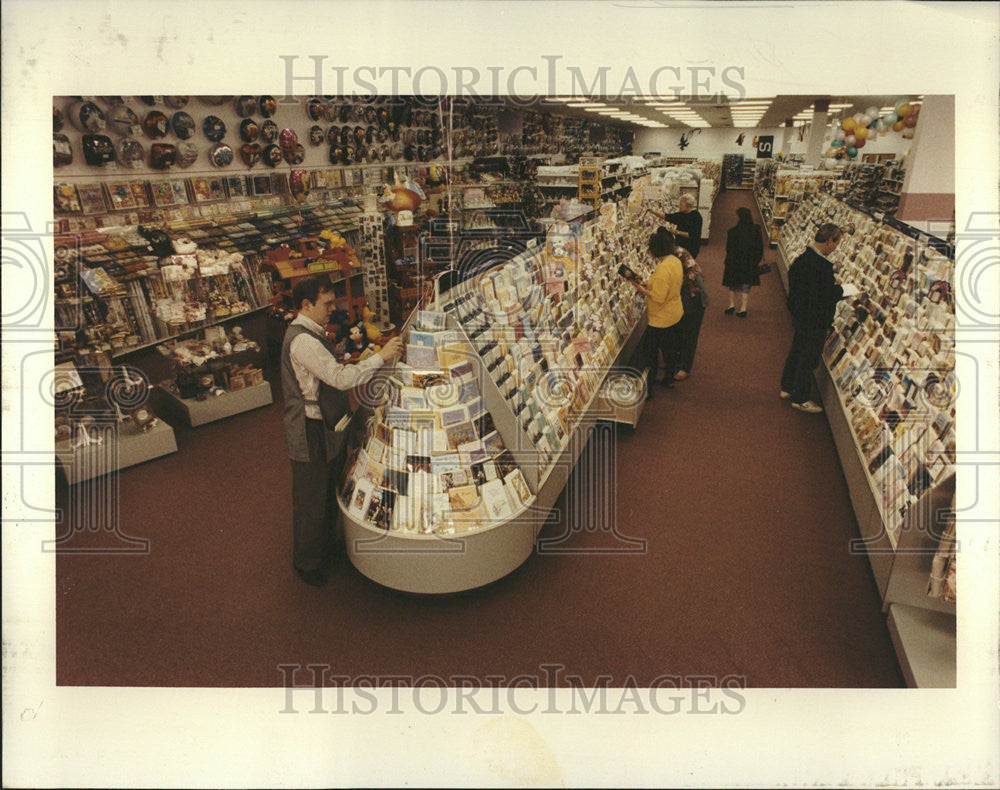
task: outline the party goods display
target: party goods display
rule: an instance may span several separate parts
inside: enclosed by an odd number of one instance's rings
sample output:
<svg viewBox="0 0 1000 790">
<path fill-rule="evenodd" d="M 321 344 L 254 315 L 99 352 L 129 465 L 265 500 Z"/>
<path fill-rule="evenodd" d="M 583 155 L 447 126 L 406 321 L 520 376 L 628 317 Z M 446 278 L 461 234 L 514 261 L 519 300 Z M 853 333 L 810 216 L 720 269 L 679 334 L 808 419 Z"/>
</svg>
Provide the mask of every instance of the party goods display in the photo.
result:
<svg viewBox="0 0 1000 790">
<path fill-rule="evenodd" d="M 893 110 L 881 116 L 878 107 L 870 106 L 862 113 L 857 113 L 842 120 L 839 128 L 835 130 L 830 145 L 825 154 L 828 163 L 844 159 L 854 160 L 868 141 L 876 139 L 879 135 L 891 132 L 901 133 L 904 139 L 912 138 L 919 116 L 921 104 L 902 99 L 895 103 Z"/>
<path fill-rule="evenodd" d="M 171 127 L 175 135 L 182 140 L 188 140 L 194 137 L 196 125 L 193 117 L 186 112 L 181 111 L 174 113 L 171 119 Z"/>
<path fill-rule="evenodd" d="M 107 114 L 107 118 L 108 124 L 111 130 L 120 135 L 131 136 L 138 136 L 143 128 L 142 123 L 138 117 L 127 105 L 120 104 L 111 108 Z"/>
<path fill-rule="evenodd" d="M 204 119 L 202 128 L 206 138 L 212 142 L 220 142 L 226 133 L 226 127 L 224 122 L 216 116 L 210 115 Z"/>
</svg>

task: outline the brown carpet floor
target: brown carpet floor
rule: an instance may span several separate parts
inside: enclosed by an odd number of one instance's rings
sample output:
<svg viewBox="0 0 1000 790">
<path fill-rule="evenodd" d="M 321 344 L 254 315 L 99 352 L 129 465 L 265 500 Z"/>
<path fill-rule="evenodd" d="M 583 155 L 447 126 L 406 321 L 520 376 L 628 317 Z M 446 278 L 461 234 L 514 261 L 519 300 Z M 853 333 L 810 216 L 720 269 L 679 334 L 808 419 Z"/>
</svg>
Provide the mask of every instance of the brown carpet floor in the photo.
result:
<svg viewBox="0 0 1000 790">
<path fill-rule="evenodd" d="M 796 413 L 778 397 L 779 374 L 792 332 L 776 272 L 752 292 L 748 320 L 724 315 L 727 294 L 720 286 L 726 234 L 740 205 L 753 205 L 750 192 L 721 192 L 715 204 L 710 242 L 699 254 L 713 297 L 704 323 L 694 374 L 670 392 L 660 390 L 648 405 L 637 430 L 617 430 L 617 533 L 591 529 L 572 512 L 552 520 L 539 537 L 590 553 L 535 552 L 515 573 L 480 590 L 440 597 L 409 596 L 380 587 L 349 567 L 340 567 L 324 588 L 308 587 L 291 570 L 290 472 L 283 451 L 279 403 L 195 429 L 177 427 L 178 453 L 120 472 L 117 499 L 121 533 L 150 540 L 147 554 L 61 553 L 56 562 L 57 681 L 58 685 L 280 687 L 280 664 L 328 664 L 334 674 L 455 677 L 526 676 L 548 686 L 542 664 L 558 664 L 564 673 L 592 686 L 604 675 L 617 687 L 632 679 L 642 688 L 661 676 L 739 678 L 749 687 L 898 687 L 903 685 L 866 557 L 848 552 L 858 530 L 825 416 Z M 56 495 L 72 549 L 106 547 L 107 530 L 87 531 L 89 517 L 62 481 Z M 610 554 L 628 539 L 646 540 L 643 554 Z M 583 460 L 596 458 L 593 441 Z"/>
</svg>

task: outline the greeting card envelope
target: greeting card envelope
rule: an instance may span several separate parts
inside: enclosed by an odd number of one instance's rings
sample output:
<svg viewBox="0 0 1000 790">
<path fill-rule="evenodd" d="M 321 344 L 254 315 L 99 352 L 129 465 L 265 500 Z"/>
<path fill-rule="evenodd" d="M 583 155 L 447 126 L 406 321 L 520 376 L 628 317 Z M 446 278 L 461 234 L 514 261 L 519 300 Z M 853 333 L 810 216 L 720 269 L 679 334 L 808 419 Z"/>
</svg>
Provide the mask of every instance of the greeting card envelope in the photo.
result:
<svg viewBox="0 0 1000 790">
<path fill-rule="evenodd" d="M 438 356 L 434 347 L 408 344 L 406 348 L 406 364 L 415 369 L 430 370 L 438 368 Z"/>
<path fill-rule="evenodd" d="M 484 484 L 479 488 L 484 510 L 492 520 L 500 520 L 512 516 L 513 512 L 501 481 L 495 479 Z"/>
<path fill-rule="evenodd" d="M 440 331 L 445 329 L 446 323 L 446 315 L 444 312 L 421 310 L 417 312 L 416 326 L 418 330 L 431 331 Z"/>
<path fill-rule="evenodd" d="M 468 485 L 466 486 L 458 486 L 451 488 L 448 492 L 449 499 L 452 510 L 458 513 L 471 511 L 472 509 L 477 508 L 480 502 L 479 489 L 474 485 Z"/>
<path fill-rule="evenodd" d="M 435 347 L 435 333 L 412 329 L 409 334 L 409 344 L 414 345 L 418 345 L 428 347 Z"/>
</svg>

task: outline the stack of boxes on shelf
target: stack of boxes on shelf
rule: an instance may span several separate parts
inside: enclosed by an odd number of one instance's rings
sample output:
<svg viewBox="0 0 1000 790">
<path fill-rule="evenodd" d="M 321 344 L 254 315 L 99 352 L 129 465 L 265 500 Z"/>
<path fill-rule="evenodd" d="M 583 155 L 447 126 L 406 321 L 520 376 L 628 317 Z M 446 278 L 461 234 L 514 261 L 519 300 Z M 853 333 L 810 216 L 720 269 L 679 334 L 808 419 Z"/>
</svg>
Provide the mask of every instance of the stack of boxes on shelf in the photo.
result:
<svg viewBox="0 0 1000 790">
<path fill-rule="evenodd" d="M 833 256 L 839 282 L 856 284 L 862 294 L 840 302 L 833 333 L 825 349 L 825 359 L 854 432 L 858 450 L 865 462 L 890 540 L 894 546 L 905 514 L 923 492 L 940 482 L 951 470 L 955 460 L 955 315 L 951 284 L 954 280 L 954 260 L 925 239 L 914 238 L 824 194 L 805 202 L 789 220 L 781 235 L 782 253 L 790 263 L 809 243 L 818 223 L 833 222 L 848 230 Z"/>
</svg>

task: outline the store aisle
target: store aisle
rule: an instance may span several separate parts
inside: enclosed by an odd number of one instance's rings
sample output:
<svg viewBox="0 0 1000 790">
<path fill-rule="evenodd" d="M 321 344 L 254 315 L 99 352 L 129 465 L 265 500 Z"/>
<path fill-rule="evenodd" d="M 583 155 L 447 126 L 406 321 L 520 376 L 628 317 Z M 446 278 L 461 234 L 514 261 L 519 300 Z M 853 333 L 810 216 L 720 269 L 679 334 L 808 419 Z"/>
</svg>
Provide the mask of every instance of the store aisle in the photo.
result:
<svg viewBox="0 0 1000 790">
<path fill-rule="evenodd" d="M 795 412 L 778 399 L 778 379 L 791 330 L 776 273 L 753 291 L 746 321 L 722 314 L 727 301 L 720 283 L 725 236 L 738 206 L 753 204 L 750 192 L 724 192 L 716 199 L 711 240 L 699 254 L 712 294 L 692 377 L 649 403 L 637 431 L 614 431 L 615 453 L 593 440 L 573 480 L 593 480 L 581 471 L 613 456 L 612 492 L 603 500 L 590 481 L 581 483 L 589 505 L 583 512 L 562 501 L 562 514 L 542 531 L 539 550 L 515 573 L 481 590 L 434 598 L 403 595 L 374 584 L 346 566 L 321 589 L 302 585 L 291 569 L 290 476 L 282 445 L 280 403 L 193 430 L 178 429 L 179 453 L 120 473 L 119 531 L 151 541 L 145 555 L 60 554 L 56 563 L 57 682 L 62 685 L 155 686 L 281 686 L 280 664 L 328 664 L 333 675 L 455 678 L 536 678 L 539 685 L 566 685 L 573 674 L 587 687 L 606 675 L 616 687 L 632 679 L 641 687 L 667 675 L 693 684 L 706 677 L 758 687 L 900 687 L 902 683 L 866 559 L 847 550 L 857 529 L 825 417 Z M 57 494 L 72 548 L 101 547 L 108 535 L 82 531 L 89 522 L 62 484 Z M 615 520 L 595 521 L 594 501 L 602 501 Z M 555 677 L 543 665 L 563 667 Z"/>
</svg>

